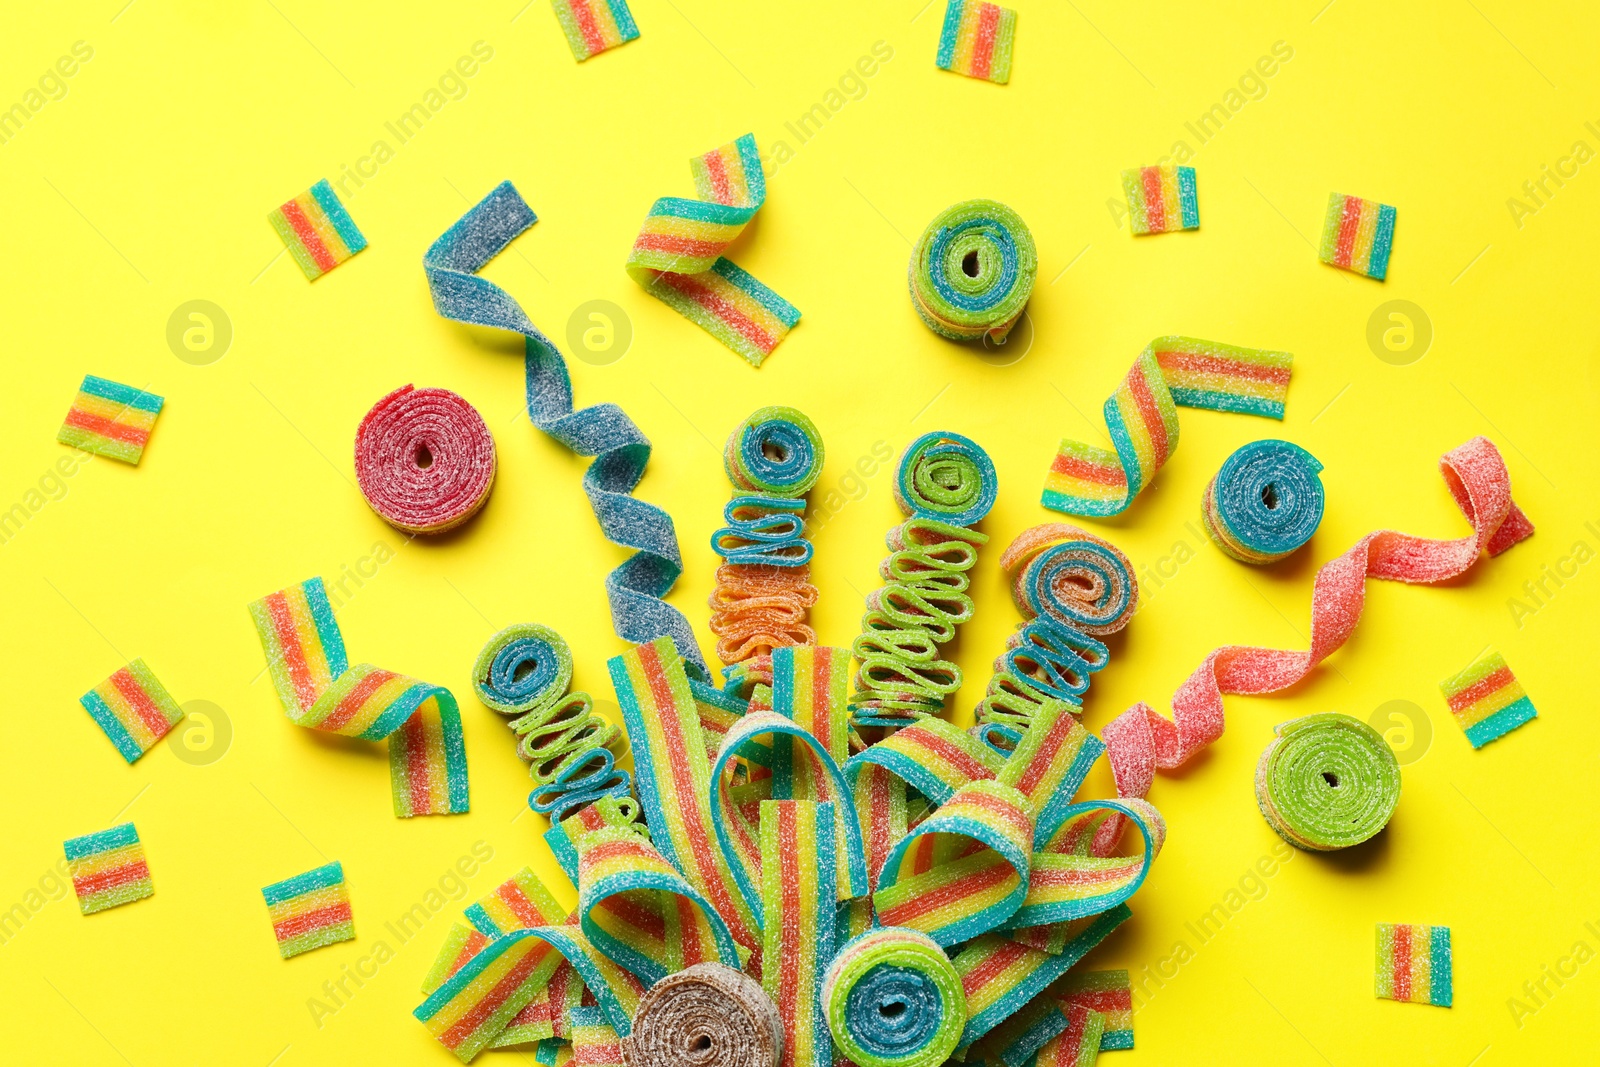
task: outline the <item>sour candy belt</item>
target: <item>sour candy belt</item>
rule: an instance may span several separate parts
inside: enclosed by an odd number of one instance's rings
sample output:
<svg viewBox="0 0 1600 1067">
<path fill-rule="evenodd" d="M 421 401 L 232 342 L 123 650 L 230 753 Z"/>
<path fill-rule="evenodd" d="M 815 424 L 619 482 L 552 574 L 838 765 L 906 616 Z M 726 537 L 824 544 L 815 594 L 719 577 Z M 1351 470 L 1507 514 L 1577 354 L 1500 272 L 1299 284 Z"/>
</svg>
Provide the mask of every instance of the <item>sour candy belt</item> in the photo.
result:
<svg viewBox="0 0 1600 1067">
<path fill-rule="evenodd" d="M 1380 832 L 1387 824 L 1399 800 L 1401 780 L 1398 762 L 1388 744 L 1370 725 L 1350 716 L 1331 712 L 1309 716 L 1278 725 L 1275 738 L 1258 761 L 1255 783 L 1258 805 L 1270 826 L 1286 841 L 1299 848 L 1326 851 L 1357 845 Z"/>
<path fill-rule="evenodd" d="M 79 698 L 80 703 L 129 764 L 135 762 L 171 730 L 185 714 L 142 659 L 135 659 Z"/>
<path fill-rule="evenodd" d="M 618 46 L 639 37 L 639 31 L 625 0 L 551 0 L 552 7 L 576 60 L 582 62 L 601 52 Z"/>
<path fill-rule="evenodd" d="M 1330 193 L 1319 250 L 1319 257 L 1322 262 L 1371 277 L 1381 281 L 1385 279 L 1392 248 L 1396 211 L 1393 206 L 1342 194 Z"/>
<path fill-rule="evenodd" d="M 886 926 L 866 933 L 844 945 L 828 966 L 821 988 L 821 1004 L 840 1054 L 860 1067 L 939 1067 L 954 1051 L 967 1020 L 966 998 L 960 978 L 941 947 L 921 932 Z"/>
<path fill-rule="evenodd" d="M 1008 82 L 1011 69 L 1017 16 L 1016 11 L 982 0 L 949 0 L 941 32 L 936 62 L 938 68 L 1000 84 Z"/>
<path fill-rule="evenodd" d="M 643 288 L 698 325 L 757 367 L 799 321 L 799 310 L 722 255 L 760 209 L 766 197 L 765 181 L 754 135 L 750 133 L 690 161 L 699 200 L 665 196 L 654 203 L 625 264 L 629 275 Z"/>
<path fill-rule="evenodd" d="M 137 465 L 165 400 L 160 396 L 92 375 L 86 375 L 57 436 L 57 441 L 90 453 Z"/>
<path fill-rule="evenodd" d="M 1451 933 L 1450 927 L 1409 924 L 1378 923 L 1376 929 L 1376 994 L 1378 998 L 1448 1007 L 1452 1005 L 1453 987 Z"/>
<path fill-rule="evenodd" d="M 496 471 L 496 453 L 493 439 L 481 416 L 465 399 L 448 390 L 403 386 L 379 400 L 363 418 L 355 440 L 355 469 L 362 494 L 374 511 L 393 526 L 414 534 L 436 534 L 452 529 L 467 521 L 487 502 Z"/>
<path fill-rule="evenodd" d="M 263 887 L 262 894 L 268 908 L 280 955 L 284 960 L 316 948 L 353 939 L 355 935 L 349 897 L 341 864 L 336 861 L 300 875 Z"/>
<path fill-rule="evenodd" d="M 1008 206 L 992 200 L 980 199 L 960 202 L 944 210 L 928 225 L 915 245 L 907 274 L 914 308 L 927 326 L 939 335 L 956 340 L 972 340 L 987 335 L 994 343 L 1002 343 L 1023 313 L 1032 291 L 1037 270 L 1037 257 L 1032 236 L 1022 218 Z"/>
<path fill-rule="evenodd" d="M 81 913 L 86 915 L 152 896 L 153 886 L 142 843 L 133 824 L 127 823 L 110 829 L 70 839 L 64 843 L 64 851 Z"/>
<path fill-rule="evenodd" d="M 1125 711 L 1102 730 L 1120 795 L 1145 796 L 1158 768 L 1175 769 L 1223 733 L 1223 694 L 1269 694 L 1292 686 L 1345 644 L 1361 615 L 1367 577 L 1417 584 L 1442 582 L 1468 571 L 1485 550 L 1492 558 L 1534 533 L 1532 524 L 1513 503 L 1509 478 L 1501 455 L 1490 441 L 1478 436 L 1444 455 L 1439 464 L 1448 489 L 1472 528 L 1471 535 L 1455 540 L 1432 540 L 1390 531 L 1373 532 L 1319 570 L 1313 584 L 1310 649 L 1302 652 L 1227 645 L 1213 652 L 1173 696 L 1173 719 L 1166 719 L 1142 702 Z"/>
<path fill-rule="evenodd" d="M 704 963 L 685 969 L 659 982 L 641 999 L 630 1036 L 624 1042 L 626 1061 L 632 1067 L 680 1064 L 689 1067 L 775 1067 L 784 1060 L 784 1029 L 777 1010 L 760 986 L 736 969 L 714 963 Z"/>
<path fill-rule="evenodd" d="M 1441 683 L 1440 688 L 1454 716 L 1475 750 L 1536 718 L 1538 712 L 1499 652 L 1490 649 L 1469 666 Z"/>
<path fill-rule="evenodd" d="M 1199 221 L 1195 169 L 1182 166 L 1149 166 L 1124 170 L 1121 176 L 1129 211 L 1132 233 L 1139 235 L 1198 229 Z"/>
<path fill-rule="evenodd" d="M 314 281 L 366 248 L 368 243 L 325 178 L 268 214 L 268 220 L 307 279 Z"/>
<path fill-rule="evenodd" d="M 1204 493 L 1202 516 L 1206 532 L 1224 553 L 1244 563 L 1265 564 L 1285 557 L 1307 543 L 1321 522 L 1324 506 L 1324 492 L 1319 475 L 1323 465 L 1305 449 L 1285 441 L 1267 439 L 1246 444 L 1229 456 Z"/>
<path fill-rule="evenodd" d="M 1104 415 L 1114 451 L 1063 438 L 1047 477 L 1041 504 L 1066 514 L 1103 517 L 1121 514 L 1177 448 L 1179 436 L 1177 406 L 1251 414 L 1282 420 L 1293 357 L 1290 353 L 1252 349 L 1170 335 L 1155 340 L 1142 352 L 1121 385 L 1104 405 Z"/>
<path fill-rule="evenodd" d="M 648 440 L 616 405 L 606 403 L 574 412 L 571 384 L 561 352 L 537 329 L 512 296 L 477 274 L 514 239 L 533 225 L 537 218 L 510 183 L 505 181 L 445 232 L 424 255 L 424 267 L 436 311 L 446 319 L 512 331 L 524 335 L 527 410 L 533 424 L 579 455 L 598 457 L 584 474 L 584 489 L 606 538 L 636 551 L 605 579 L 615 632 L 628 641 L 648 641 L 663 634 L 671 636 L 680 653 L 703 675 L 706 670 L 686 617 L 660 599 L 674 586 L 683 566 L 671 518 L 660 509 L 630 496 L 644 473 L 651 449 Z"/>
<path fill-rule="evenodd" d="M 469 810 L 468 774 L 459 710 L 449 690 L 364 664 L 349 665 L 341 633 L 320 576 L 267 596 L 249 605 L 265 653 L 274 687 L 292 723 L 310 728 L 375 741 L 388 738 L 392 796 L 396 816 L 463 813 Z"/>
<path fill-rule="evenodd" d="M 821 1008 L 820 989 L 824 970 L 832 956 L 837 912 L 837 879 L 835 855 L 835 805 L 805 800 L 765 800 L 760 803 L 760 852 L 763 911 L 763 988 L 777 1007 L 787 1039 L 784 1060 L 791 1067 L 831 1067 L 835 1058 L 827 1020 Z"/>
</svg>

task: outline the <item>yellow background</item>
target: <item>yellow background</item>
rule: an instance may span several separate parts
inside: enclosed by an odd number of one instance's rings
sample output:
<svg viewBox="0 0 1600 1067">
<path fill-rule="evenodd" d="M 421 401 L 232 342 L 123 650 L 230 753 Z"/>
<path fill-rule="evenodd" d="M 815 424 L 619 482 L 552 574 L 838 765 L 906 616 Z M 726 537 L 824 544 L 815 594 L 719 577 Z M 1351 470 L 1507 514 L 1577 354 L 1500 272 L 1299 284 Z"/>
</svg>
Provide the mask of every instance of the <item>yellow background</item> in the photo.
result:
<svg viewBox="0 0 1600 1067">
<path fill-rule="evenodd" d="M 1171 836 L 1126 925 L 1092 961 L 1153 974 L 1125 1063 L 1581 1063 L 1597 1043 L 1600 965 L 1588 962 L 1535 1003 L 1523 990 L 1583 943 L 1600 950 L 1592 681 L 1600 566 L 1589 562 L 1518 619 L 1507 600 L 1600 531 L 1596 491 L 1593 257 L 1600 175 L 1589 162 L 1517 220 L 1506 202 L 1583 142 L 1600 148 L 1594 12 L 1574 3 L 1535 12 L 1504 0 L 1163 5 L 1022 0 L 1012 84 L 1002 88 L 935 70 L 938 2 L 752 4 L 723 0 L 636 0 L 640 41 L 575 65 L 546 2 L 323 5 L 297 0 L 99 0 L 12 9 L 0 38 L 0 106 L 10 106 L 80 39 L 95 53 L 0 151 L 6 368 L 0 509 L 24 502 L 30 519 L 0 547 L 0 619 L 9 724 L 0 754 L 0 905 L 27 918 L 0 946 L 5 1061 L 104 1064 L 451 1062 L 410 1017 L 421 978 L 458 910 L 527 862 L 573 900 L 522 804 L 528 783 L 502 721 L 471 698 L 467 669 L 489 633 L 515 620 L 551 624 L 574 646 L 577 684 L 610 701 L 603 663 L 618 652 L 600 582 L 624 554 L 600 538 L 579 484 L 584 464 L 527 423 L 518 339 L 448 324 L 432 312 L 419 260 L 430 242 L 500 179 L 513 179 L 541 221 L 486 271 L 560 342 L 578 305 L 605 298 L 632 318 L 632 350 L 608 367 L 570 361 L 579 404 L 618 402 L 657 448 L 639 494 L 674 515 L 687 569 L 672 597 L 711 650 L 705 624 L 715 558 L 706 545 L 728 494 L 718 452 L 731 426 L 761 403 L 794 404 L 816 419 L 829 451 L 821 485 L 853 497 L 815 534 L 821 639 L 848 645 L 896 511 L 887 469 L 852 478 L 857 459 L 939 427 L 973 435 L 995 458 L 1002 488 L 975 583 L 978 614 L 954 648 L 968 679 L 953 707 L 965 722 L 1016 615 L 996 564 L 1001 547 L 1046 513 L 1037 494 L 1059 436 L 1104 441 L 1098 407 L 1152 336 L 1179 333 L 1296 353 L 1285 422 L 1185 410 L 1178 453 L 1123 518 L 1092 524 L 1158 578 L 1088 699 L 1093 728 L 1139 698 L 1159 705 L 1219 641 L 1304 648 L 1313 569 L 1377 527 L 1450 538 L 1467 531 L 1435 470 L 1440 454 L 1480 432 L 1499 444 L 1536 537 L 1439 589 L 1374 584 L 1356 637 L 1305 684 L 1277 697 L 1228 699 L 1229 732 L 1188 770 L 1155 785 Z M 382 747 L 319 737 L 287 723 L 266 679 L 246 602 L 317 573 L 333 581 L 381 545 L 394 555 L 338 611 L 351 656 L 452 687 L 462 700 L 471 770 L 471 815 L 400 822 L 389 813 Z M 621 263 L 653 198 L 692 192 L 686 160 L 747 131 L 794 149 L 733 258 L 799 306 L 804 320 L 758 372 L 627 279 Z M 1258 883 L 1248 874 L 1278 843 L 1255 809 L 1250 775 L 1276 721 L 1333 708 L 1365 718 L 1392 699 L 1416 706 L 1399 812 L 1377 843 L 1344 855 L 1298 854 Z M 373 401 L 405 382 L 456 389 L 480 409 L 496 436 L 501 469 L 490 504 L 459 536 L 411 543 L 370 513 L 352 484 L 352 432 Z M 1040 252 L 1031 349 L 1005 367 L 923 329 L 904 291 L 909 240 L 948 203 L 976 195 L 1006 201 L 1029 222 Z M 1329 512 L 1309 548 L 1273 568 L 1227 560 L 1196 531 L 1201 489 L 1232 449 L 1264 435 L 1294 439 L 1324 461 Z M 220 760 L 190 765 L 164 746 L 126 767 L 75 700 L 131 656 L 143 656 L 180 702 L 205 699 L 225 709 L 234 737 Z M 84 372 L 152 389 L 167 399 L 142 466 L 89 462 L 50 498 L 27 496 L 69 451 L 52 440 Z M 380 138 L 396 152 L 347 203 L 371 248 L 312 286 L 282 254 L 265 212 L 366 154 Z M 135 820 L 158 887 L 154 899 L 85 919 L 50 877 L 64 838 Z M 259 887 L 328 860 L 346 864 L 359 938 L 285 963 L 277 958 Z M 1455 932 L 1456 1006 L 1450 1011 L 1373 999 L 1375 922 L 1445 923 Z M 1537 722 L 1477 753 L 1462 739 L 1435 687 L 1490 643 L 1503 651 L 1541 711 Z M 1134 240 L 1113 214 L 1121 168 L 1154 162 L 1181 139 L 1196 153 L 1202 230 Z M 1395 254 L 1384 284 L 1318 265 L 1313 245 L 1332 189 L 1398 206 Z M 194 367 L 167 348 L 167 317 L 192 298 L 224 307 L 235 337 L 221 361 Z M 1368 349 L 1368 317 L 1391 298 L 1424 308 L 1435 335 L 1423 359 L 1396 367 Z M 384 130 L 480 40 L 494 56 L 403 146 Z M 881 40 L 894 54 L 805 144 L 786 129 Z M 307 1003 L 382 941 L 396 954 L 319 1025 Z M 432 917 L 403 945 L 384 926 L 419 903 Z M 1231 116 L 1204 145 L 1184 126 L 1220 102 Z M 1293 58 L 1223 103 L 1280 40 Z M 1220 903 L 1226 922 L 1205 941 L 1188 927 Z"/>
</svg>

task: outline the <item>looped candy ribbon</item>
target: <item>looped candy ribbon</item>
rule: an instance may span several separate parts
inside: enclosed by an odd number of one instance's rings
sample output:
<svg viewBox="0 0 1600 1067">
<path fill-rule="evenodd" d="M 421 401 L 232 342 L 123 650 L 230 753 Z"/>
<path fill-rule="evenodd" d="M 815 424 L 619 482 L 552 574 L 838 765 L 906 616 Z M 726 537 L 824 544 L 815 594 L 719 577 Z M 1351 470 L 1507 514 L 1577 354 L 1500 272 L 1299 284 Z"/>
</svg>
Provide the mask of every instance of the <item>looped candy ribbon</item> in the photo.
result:
<svg viewBox="0 0 1600 1067">
<path fill-rule="evenodd" d="M 765 181 L 754 135 L 750 133 L 690 161 L 699 200 L 665 196 L 654 203 L 633 246 L 626 265 L 627 273 L 646 290 L 698 325 L 757 367 L 799 321 L 799 310 L 722 255 L 763 205 L 766 194 Z"/>
<path fill-rule="evenodd" d="M 300 726 L 375 741 L 388 738 L 393 806 L 396 816 L 463 813 L 469 810 L 468 775 L 459 710 L 451 691 L 366 664 L 349 665 L 342 636 L 320 576 L 254 601 L 248 606 L 266 656 L 273 685 L 291 721 Z"/>
<path fill-rule="evenodd" d="M 1244 413 L 1282 420 L 1293 357 L 1290 353 L 1247 348 L 1169 335 L 1155 340 L 1142 352 L 1117 391 L 1104 403 L 1104 416 L 1115 451 L 1063 439 L 1046 480 L 1041 502 L 1047 508 L 1074 515 L 1111 517 L 1125 510 L 1177 448 L 1179 433 L 1177 406 Z"/>
<path fill-rule="evenodd" d="M 1473 529 L 1471 535 L 1453 540 L 1434 540 L 1391 531 L 1370 533 L 1342 555 L 1321 566 L 1315 578 L 1312 597 L 1310 647 L 1306 652 L 1226 645 L 1211 653 L 1174 695 L 1172 719 L 1165 719 L 1142 701 L 1127 710 L 1102 729 L 1118 791 L 1124 797 L 1146 796 L 1157 768 L 1173 770 L 1223 734 L 1223 695 L 1276 693 L 1297 683 L 1346 642 L 1361 617 L 1367 577 L 1416 584 L 1441 582 L 1467 572 L 1485 550 L 1494 557 L 1531 535 L 1535 527 L 1512 501 L 1509 475 L 1499 451 L 1488 439 L 1478 436 L 1442 456 L 1439 468 L 1451 495 Z"/>
<path fill-rule="evenodd" d="M 450 320 L 516 332 L 524 335 L 527 411 L 534 425 L 579 455 L 597 457 L 584 474 L 583 486 L 605 537 L 636 552 L 605 578 L 615 632 L 629 642 L 644 642 L 667 634 L 700 676 L 707 670 L 686 617 L 662 600 L 682 572 L 682 560 L 672 521 L 665 511 L 630 496 L 643 475 L 651 452 L 650 442 L 617 405 L 605 403 L 574 411 L 571 382 L 559 348 L 533 324 L 512 296 L 476 273 L 537 220 L 509 180 L 501 184 L 446 231 L 425 253 L 424 266 L 436 312 Z"/>
</svg>

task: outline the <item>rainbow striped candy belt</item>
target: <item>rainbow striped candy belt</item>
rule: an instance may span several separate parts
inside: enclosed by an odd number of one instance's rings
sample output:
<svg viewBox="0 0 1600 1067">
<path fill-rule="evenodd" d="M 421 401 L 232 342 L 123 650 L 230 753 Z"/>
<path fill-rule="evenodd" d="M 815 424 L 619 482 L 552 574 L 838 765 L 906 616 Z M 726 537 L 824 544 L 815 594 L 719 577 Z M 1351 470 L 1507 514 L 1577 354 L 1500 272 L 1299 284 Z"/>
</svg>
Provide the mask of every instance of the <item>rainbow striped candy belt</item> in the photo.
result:
<svg viewBox="0 0 1600 1067">
<path fill-rule="evenodd" d="M 365 664 L 349 665 L 341 633 L 320 576 L 256 600 L 249 608 L 266 655 L 273 684 L 291 720 L 300 726 L 374 741 L 388 738 L 393 804 L 396 816 L 463 813 L 469 810 L 468 771 L 457 703 L 449 690 Z"/>
</svg>

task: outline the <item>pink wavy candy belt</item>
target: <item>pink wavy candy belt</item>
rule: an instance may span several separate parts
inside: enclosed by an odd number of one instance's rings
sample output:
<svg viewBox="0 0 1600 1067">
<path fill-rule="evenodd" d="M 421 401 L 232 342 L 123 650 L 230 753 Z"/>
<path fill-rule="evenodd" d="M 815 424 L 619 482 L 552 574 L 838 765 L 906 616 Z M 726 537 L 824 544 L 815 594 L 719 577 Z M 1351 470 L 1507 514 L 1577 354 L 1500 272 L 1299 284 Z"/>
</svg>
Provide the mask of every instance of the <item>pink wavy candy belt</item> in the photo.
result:
<svg viewBox="0 0 1600 1067">
<path fill-rule="evenodd" d="M 1311 615 L 1311 649 L 1303 652 L 1228 645 L 1213 651 L 1173 696 L 1171 721 L 1140 701 L 1102 729 L 1119 795 L 1144 798 L 1152 785 L 1156 769 L 1174 769 L 1223 734 L 1223 694 L 1270 694 L 1295 684 L 1347 641 L 1362 613 L 1367 576 L 1413 584 L 1444 581 L 1468 571 L 1484 549 L 1494 557 L 1534 533 L 1534 526 L 1512 501 L 1508 474 L 1499 450 L 1481 435 L 1446 453 L 1440 460 L 1441 473 L 1454 499 L 1474 530 L 1470 536 L 1452 540 L 1434 540 L 1386 530 L 1369 534 L 1347 552 L 1323 565 L 1315 577 Z"/>
</svg>

